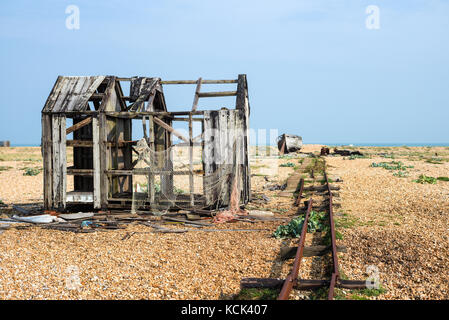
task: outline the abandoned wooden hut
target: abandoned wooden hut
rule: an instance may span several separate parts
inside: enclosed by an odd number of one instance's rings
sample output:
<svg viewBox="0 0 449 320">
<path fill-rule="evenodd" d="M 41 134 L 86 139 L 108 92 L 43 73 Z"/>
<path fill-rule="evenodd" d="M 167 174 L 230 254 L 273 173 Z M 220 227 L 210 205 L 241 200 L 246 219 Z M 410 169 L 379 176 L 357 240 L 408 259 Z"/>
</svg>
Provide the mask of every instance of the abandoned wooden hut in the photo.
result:
<svg viewBox="0 0 449 320">
<path fill-rule="evenodd" d="M 111 208 L 126 209 L 134 206 L 139 210 L 148 210 L 160 208 L 205 208 L 229 206 L 233 193 L 238 195 L 238 203 L 243 204 L 250 200 L 250 178 L 248 129 L 250 111 L 246 75 L 239 75 L 237 80 L 194 80 L 166 81 L 153 77 L 141 77 L 123 78 L 112 76 L 73 77 L 59 76 L 42 110 L 42 147 L 44 174 L 44 208 L 50 210 L 69 210 L 73 206 L 81 205 L 104 210 Z M 193 95 L 193 104 L 189 110 L 172 112 L 167 110 L 163 89 L 167 85 L 196 85 Z M 200 110 L 198 103 L 200 98 L 235 96 L 235 106 L 218 110 Z M 203 92 L 200 87 L 205 84 L 235 84 L 236 91 Z M 178 166 L 174 147 L 187 149 L 188 161 Z M 188 179 L 188 191 L 177 192 L 173 181 L 182 176 Z M 183 121 L 188 124 L 188 133 L 183 133 L 175 129 L 173 124 L 177 121 Z M 201 123 L 201 134 L 194 137 L 192 127 L 195 122 Z M 201 151 L 199 165 L 192 160 L 196 149 Z M 133 130 L 144 134 L 141 140 L 133 140 Z M 182 142 L 173 144 L 174 136 Z M 125 87 L 129 87 L 129 94 L 124 94 Z M 144 177 L 145 183 L 136 183 Z M 73 147 L 73 153 L 66 151 Z M 71 134 L 73 139 L 66 138 Z"/>
</svg>

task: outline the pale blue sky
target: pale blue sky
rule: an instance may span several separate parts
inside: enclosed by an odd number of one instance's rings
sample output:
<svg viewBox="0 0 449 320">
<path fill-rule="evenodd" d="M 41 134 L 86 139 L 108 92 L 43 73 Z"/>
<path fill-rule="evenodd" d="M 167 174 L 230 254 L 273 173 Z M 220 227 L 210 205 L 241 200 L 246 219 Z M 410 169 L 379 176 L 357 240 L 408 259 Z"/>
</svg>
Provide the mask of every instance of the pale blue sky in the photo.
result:
<svg viewBox="0 0 449 320">
<path fill-rule="evenodd" d="M 253 129 L 274 129 L 303 136 L 304 142 L 341 143 L 449 143 L 449 1 L 433 0 L 355 1 L 351 0 L 229 1 L 76 1 L 11 1 L 0 2 L 0 95 L 1 99 L 0 140 L 9 140 L 14 144 L 40 144 L 40 111 L 58 75 L 79 75 L 158 76 L 164 79 L 217 79 L 235 78 L 240 72 L 248 75 L 252 111 L 250 122 Z M 183 89 L 166 88 L 169 110 L 189 109 L 192 103 L 194 86 Z M 80 30 L 67 30 L 65 8 L 72 3 L 80 8 Z M 380 30 L 368 30 L 365 26 L 367 5 L 377 5 L 380 9 Z M 203 107 L 215 108 L 214 100 L 204 100 Z"/>
</svg>

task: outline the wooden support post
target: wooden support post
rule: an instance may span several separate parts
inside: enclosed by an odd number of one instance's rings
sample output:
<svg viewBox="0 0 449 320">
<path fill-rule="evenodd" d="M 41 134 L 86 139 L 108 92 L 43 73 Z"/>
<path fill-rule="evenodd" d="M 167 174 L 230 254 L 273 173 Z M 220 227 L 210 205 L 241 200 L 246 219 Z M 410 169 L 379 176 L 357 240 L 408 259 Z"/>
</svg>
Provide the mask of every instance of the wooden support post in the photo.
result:
<svg viewBox="0 0 449 320">
<path fill-rule="evenodd" d="M 52 183 L 53 207 L 57 207 L 59 209 L 65 208 L 66 202 L 66 166 L 67 168 L 66 159 L 66 120 L 65 116 L 57 115 L 53 115 L 52 120 L 52 150 L 53 156 L 52 160 L 53 176 Z"/>
<path fill-rule="evenodd" d="M 47 114 L 42 114 L 42 142 L 41 144 L 43 160 L 43 170 L 44 168 L 43 177 L 44 201 L 44 209 L 48 210 L 52 208 L 53 204 L 52 197 L 52 123 L 51 116 Z"/>
<path fill-rule="evenodd" d="M 154 205 L 155 199 L 155 192 L 154 174 L 150 171 L 156 169 L 155 168 L 154 166 L 155 146 L 154 120 L 154 116 L 150 114 L 149 119 L 149 147 L 152 153 L 150 157 L 150 166 L 151 166 L 149 174 L 148 175 L 148 191 L 150 206 Z"/>
<path fill-rule="evenodd" d="M 60 135 L 61 139 L 60 144 L 61 168 L 61 178 L 62 176 L 61 185 L 61 206 L 64 210 L 66 207 L 66 203 L 67 181 L 67 163 L 66 148 L 67 150 L 66 143 L 66 117 L 61 115 L 60 120 Z"/>
<path fill-rule="evenodd" d="M 100 157 L 101 159 L 100 152 L 100 130 L 98 120 L 97 118 L 92 118 L 92 127 L 93 149 L 93 189 L 94 209 L 101 209 L 101 172 Z"/>
<path fill-rule="evenodd" d="M 99 129 L 99 139 L 100 161 L 100 172 L 101 176 L 100 185 L 100 204 L 102 209 L 107 209 L 108 204 L 109 182 L 108 177 L 105 173 L 108 168 L 107 158 L 108 156 L 107 151 L 108 153 L 107 144 L 107 123 L 106 116 L 103 112 L 98 115 Z"/>
<path fill-rule="evenodd" d="M 251 201 L 251 171 L 249 161 L 249 150 L 250 146 L 249 135 L 249 122 L 250 108 L 248 98 L 248 92 L 246 75 L 241 73 L 238 77 L 237 93 L 236 102 L 236 109 L 242 109 L 244 113 L 244 162 L 243 169 L 244 197 L 246 201 Z"/>
<path fill-rule="evenodd" d="M 200 91 L 202 82 L 202 78 L 200 77 L 197 82 L 197 86 L 195 92 L 194 99 L 192 107 L 192 112 L 194 112 L 196 111 L 199 98 Z M 188 121 L 191 121 L 191 116 L 189 118 L 190 120 Z"/>
<path fill-rule="evenodd" d="M 194 187 L 193 166 L 193 137 L 192 118 L 192 114 L 190 114 L 189 117 L 189 145 L 190 143 L 189 150 L 189 177 L 190 197 L 190 203 L 193 208 L 194 204 Z M 200 85 L 200 82 L 201 78 L 198 80 Z"/>
</svg>

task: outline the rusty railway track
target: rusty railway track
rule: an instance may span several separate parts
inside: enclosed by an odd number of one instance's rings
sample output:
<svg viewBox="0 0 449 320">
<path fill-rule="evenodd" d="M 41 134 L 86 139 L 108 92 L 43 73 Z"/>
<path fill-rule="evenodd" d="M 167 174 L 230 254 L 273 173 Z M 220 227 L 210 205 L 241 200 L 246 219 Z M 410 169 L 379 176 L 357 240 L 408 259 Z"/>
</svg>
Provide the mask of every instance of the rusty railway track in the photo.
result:
<svg viewBox="0 0 449 320">
<path fill-rule="evenodd" d="M 241 288 L 281 288 L 278 300 L 288 300 L 293 288 L 304 290 L 314 289 L 324 287 L 329 287 L 328 299 L 333 300 L 336 287 L 351 289 L 360 289 L 367 288 L 367 285 L 372 283 L 362 280 L 348 280 L 340 279 L 339 267 L 337 251 L 336 236 L 333 207 L 333 197 L 330 183 L 326 172 L 324 168 L 325 191 L 327 189 L 328 203 L 327 207 L 331 241 L 330 248 L 332 259 L 332 272 L 329 280 L 318 280 L 298 279 L 299 272 L 301 265 L 307 233 L 308 223 L 313 206 L 314 201 L 312 195 L 307 202 L 307 208 L 303 225 L 292 268 L 286 279 L 276 279 L 270 278 L 266 279 L 256 278 L 247 278 L 241 280 Z M 299 184 L 299 190 L 298 195 L 295 201 L 295 206 L 300 206 L 302 196 L 304 189 L 304 180 L 302 177 Z M 314 170 L 312 168 L 311 175 L 315 182 L 316 178 Z"/>
</svg>

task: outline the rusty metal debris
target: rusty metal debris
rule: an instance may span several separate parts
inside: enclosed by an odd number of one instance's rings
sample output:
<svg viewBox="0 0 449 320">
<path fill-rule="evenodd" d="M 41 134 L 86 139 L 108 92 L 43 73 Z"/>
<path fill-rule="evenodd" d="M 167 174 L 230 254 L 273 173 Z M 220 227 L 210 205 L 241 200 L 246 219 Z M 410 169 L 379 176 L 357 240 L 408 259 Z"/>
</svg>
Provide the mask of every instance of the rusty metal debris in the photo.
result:
<svg viewBox="0 0 449 320">
<path fill-rule="evenodd" d="M 334 154 L 337 154 L 343 156 L 349 156 L 354 155 L 363 156 L 363 154 L 359 151 L 344 150 L 340 150 L 336 148 L 334 148 Z"/>
</svg>

